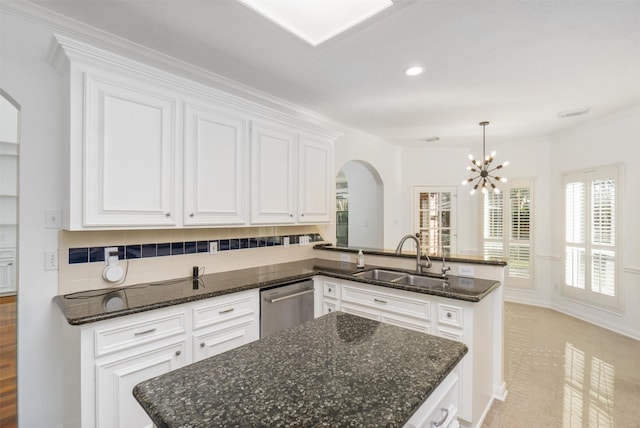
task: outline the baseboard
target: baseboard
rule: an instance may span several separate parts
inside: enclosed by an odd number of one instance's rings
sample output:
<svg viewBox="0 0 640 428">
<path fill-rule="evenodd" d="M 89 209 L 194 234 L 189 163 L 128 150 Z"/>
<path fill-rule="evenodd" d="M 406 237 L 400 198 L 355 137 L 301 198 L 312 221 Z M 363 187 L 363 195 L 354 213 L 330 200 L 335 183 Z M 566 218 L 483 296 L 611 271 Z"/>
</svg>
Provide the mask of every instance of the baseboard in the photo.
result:
<svg viewBox="0 0 640 428">
<path fill-rule="evenodd" d="M 591 317 L 558 304 L 551 304 L 550 308 L 564 314 L 600 327 L 622 335 L 636 340 L 640 340 L 640 330 L 636 330 L 607 322 L 595 317 Z"/>
</svg>

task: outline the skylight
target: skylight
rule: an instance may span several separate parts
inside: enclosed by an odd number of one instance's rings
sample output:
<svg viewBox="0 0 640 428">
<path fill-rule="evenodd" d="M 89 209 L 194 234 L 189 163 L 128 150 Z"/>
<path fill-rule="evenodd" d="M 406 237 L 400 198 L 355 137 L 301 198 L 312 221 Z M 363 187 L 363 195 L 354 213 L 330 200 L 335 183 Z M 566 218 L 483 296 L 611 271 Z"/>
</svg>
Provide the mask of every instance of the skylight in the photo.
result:
<svg viewBox="0 0 640 428">
<path fill-rule="evenodd" d="M 317 46 L 324 42 L 375 15 L 393 4 L 392 0 L 268 0 L 237 0 L 262 15 L 277 25 L 297 36 L 313 46 Z"/>
</svg>

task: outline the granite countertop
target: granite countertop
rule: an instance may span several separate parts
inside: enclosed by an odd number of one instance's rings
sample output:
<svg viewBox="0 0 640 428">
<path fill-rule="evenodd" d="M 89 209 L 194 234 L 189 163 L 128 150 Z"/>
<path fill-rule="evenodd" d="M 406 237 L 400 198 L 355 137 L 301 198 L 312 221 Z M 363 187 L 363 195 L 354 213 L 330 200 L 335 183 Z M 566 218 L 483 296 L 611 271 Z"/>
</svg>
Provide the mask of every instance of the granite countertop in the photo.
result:
<svg viewBox="0 0 640 428">
<path fill-rule="evenodd" d="M 465 344 L 339 312 L 335 312 L 216 356 L 203 360 L 141 383 L 134 388 L 133 394 L 158 427 L 266 426 L 273 427 L 298 426 L 402 426 L 429 396 L 468 351 Z"/>
<path fill-rule="evenodd" d="M 251 289 L 273 287 L 310 278 L 319 274 L 352 281 L 473 302 L 479 301 L 500 285 L 499 281 L 451 276 L 439 287 L 419 287 L 360 278 L 352 275 L 363 270 L 357 268 L 355 264 L 315 258 L 298 261 L 203 275 L 197 280 L 185 278 L 155 283 L 138 284 L 115 289 L 106 289 L 86 291 L 57 296 L 53 299 L 61 309 L 69 324 L 79 325 L 213 297 Z M 375 268 L 375 266 L 367 266 L 364 270 Z"/>
<path fill-rule="evenodd" d="M 390 257 L 411 258 L 415 258 L 416 254 L 415 250 L 403 249 L 401 254 L 396 254 L 395 250 L 375 248 L 345 247 L 335 246 L 331 244 L 324 243 L 313 246 L 315 250 L 322 250 L 345 253 L 356 253 L 361 250 L 364 254 L 377 255 Z M 446 260 L 450 262 L 469 263 L 474 264 L 503 266 L 507 266 L 507 260 L 503 258 L 493 257 L 487 257 L 480 255 L 461 255 L 453 254 L 446 256 Z M 431 260 L 441 260 L 442 256 L 433 256 Z"/>
</svg>

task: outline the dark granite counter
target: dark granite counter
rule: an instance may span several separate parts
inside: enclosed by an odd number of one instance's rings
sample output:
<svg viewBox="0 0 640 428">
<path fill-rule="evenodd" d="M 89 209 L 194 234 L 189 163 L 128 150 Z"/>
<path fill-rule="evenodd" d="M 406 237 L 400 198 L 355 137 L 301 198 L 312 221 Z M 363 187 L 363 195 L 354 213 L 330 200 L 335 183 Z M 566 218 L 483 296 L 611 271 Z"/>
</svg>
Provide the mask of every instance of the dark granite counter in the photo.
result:
<svg viewBox="0 0 640 428">
<path fill-rule="evenodd" d="M 360 250 L 362 250 L 364 254 L 392 257 L 411 258 L 415 259 L 416 255 L 414 251 L 404 249 L 401 254 L 396 254 L 394 250 L 388 249 L 349 247 L 339 247 L 332 244 L 318 244 L 314 246 L 314 250 L 321 250 L 346 253 L 356 253 Z M 454 255 L 456 254 L 445 257 L 448 262 L 464 263 L 486 265 L 506 266 L 507 262 L 506 259 L 500 258 L 487 258 L 483 256 L 463 255 Z M 432 257 L 432 261 L 441 260 L 441 256 Z"/>
<path fill-rule="evenodd" d="M 273 427 L 308 426 L 402 426 L 429 396 L 469 350 L 464 344 L 339 312 L 335 312 L 306 323 L 138 384 L 133 391 L 135 397 L 158 427 L 268 426 Z"/>
<path fill-rule="evenodd" d="M 473 302 L 479 301 L 500 285 L 498 281 L 451 276 L 438 287 L 419 287 L 360 278 L 352 275 L 361 271 L 355 264 L 314 258 L 305 260 L 203 275 L 195 281 L 190 278 L 186 278 L 154 283 L 138 284 L 116 289 L 109 289 L 85 291 L 54 297 L 54 300 L 63 312 L 69 324 L 78 325 L 209 298 L 250 289 L 274 287 L 310 278 L 318 274 L 391 288 Z M 375 268 L 375 266 L 367 266 L 365 270 Z"/>
</svg>

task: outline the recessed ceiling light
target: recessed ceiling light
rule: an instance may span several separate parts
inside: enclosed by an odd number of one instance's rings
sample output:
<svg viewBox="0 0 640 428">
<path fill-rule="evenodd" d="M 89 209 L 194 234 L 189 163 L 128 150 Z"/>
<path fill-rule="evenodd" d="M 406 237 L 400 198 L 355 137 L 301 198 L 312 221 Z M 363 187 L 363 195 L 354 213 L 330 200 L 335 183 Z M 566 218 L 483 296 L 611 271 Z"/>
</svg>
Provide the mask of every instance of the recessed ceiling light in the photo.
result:
<svg viewBox="0 0 640 428">
<path fill-rule="evenodd" d="M 424 68 L 420 66 L 413 66 L 406 69 L 405 74 L 408 76 L 416 76 L 421 74 L 424 72 Z"/>
<path fill-rule="evenodd" d="M 561 118 L 566 118 L 584 115 L 588 113 L 590 111 L 590 107 L 585 107 L 577 109 L 576 109 L 559 112 L 558 115 Z"/>
<path fill-rule="evenodd" d="M 237 0 L 247 6 L 279 26 L 297 36 L 313 46 L 316 46 L 360 23 L 393 5 L 392 0 L 361 0 L 355 1 L 341 0 Z"/>
</svg>

